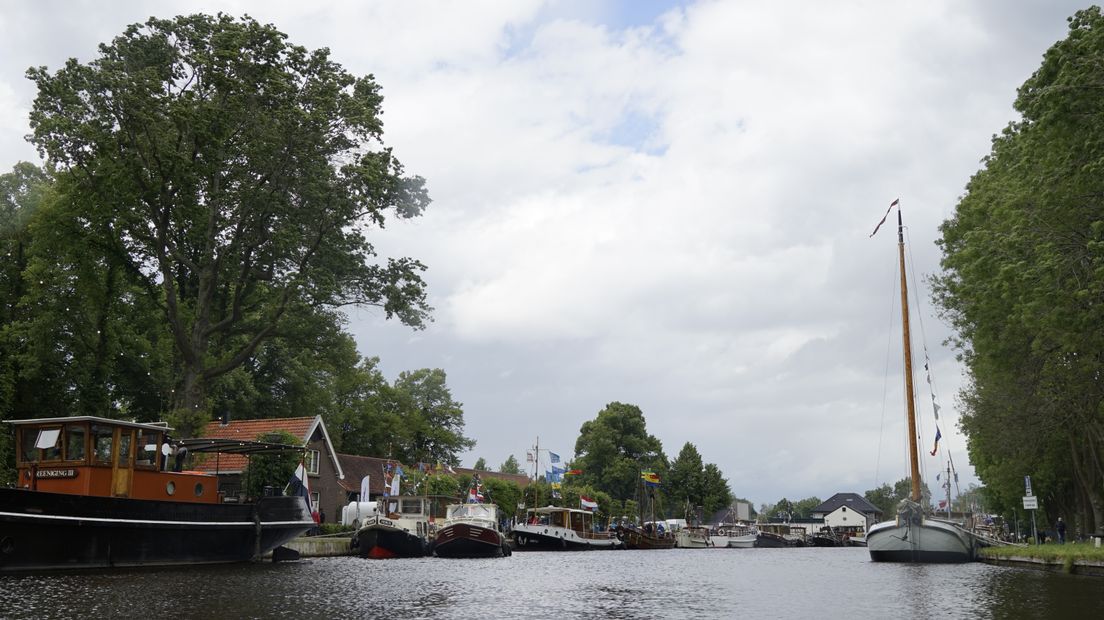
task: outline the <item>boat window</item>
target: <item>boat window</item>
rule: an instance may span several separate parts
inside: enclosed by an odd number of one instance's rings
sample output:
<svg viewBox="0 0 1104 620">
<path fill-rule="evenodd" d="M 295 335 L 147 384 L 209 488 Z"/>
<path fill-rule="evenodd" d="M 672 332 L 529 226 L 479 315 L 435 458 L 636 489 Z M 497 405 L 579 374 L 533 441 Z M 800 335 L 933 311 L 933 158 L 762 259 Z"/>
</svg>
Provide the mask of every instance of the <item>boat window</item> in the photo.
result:
<svg viewBox="0 0 1104 620">
<path fill-rule="evenodd" d="M 120 433 L 120 438 L 118 454 L 118 464 L 121 466 L 128 466 L 131 452 L 131 445 L 133 438 L 133 430 L 122 430 Z"/>
<path fill-rule="evenodd" d="M 160 436 L 160 432 L 149 429 L 139 429 L 136 447 L 135 465 L 139 467 L 153 468 L 157 466 L 158 449 L 161 442 Z"/>
<path fill-rule="evenodd" d="M 66 460 L 73 461 L 84 461 L 86 453 L 86 437 L 87 433 L 86 426 L 82 424 L 80 425 L 66 425 Z"/>
<path fill-rule="evenodd" d="M 21 452 L 20 457 L 23 462 L 38 462 L 39 452 L 36 446 L 36 442 L 39 429 L 35 428 L 22 428 L 21 445 Z"/>
<path fill-rule="evenodd" d="M 403 499 L 401 502 L 401 514 L 412 514 L 417 515 L 422 513 L 422 501 L 419 499 Z"/>
<path fill-rule="evenodd" d="M 61 460 L 61 428 L 42 428 L 39 432 L 34 446 L 43 450 L 40 456 L 41 460 L 46 461 Z"/>
<path fill-rule="evenodd" d="M 94 456 L 95 461 L 110 464 L 112 459 L 113 449 L 113 428 L 108 426 L 96 425 L 91 426 L 91 435 L 93 444 Z"/>
</svg>

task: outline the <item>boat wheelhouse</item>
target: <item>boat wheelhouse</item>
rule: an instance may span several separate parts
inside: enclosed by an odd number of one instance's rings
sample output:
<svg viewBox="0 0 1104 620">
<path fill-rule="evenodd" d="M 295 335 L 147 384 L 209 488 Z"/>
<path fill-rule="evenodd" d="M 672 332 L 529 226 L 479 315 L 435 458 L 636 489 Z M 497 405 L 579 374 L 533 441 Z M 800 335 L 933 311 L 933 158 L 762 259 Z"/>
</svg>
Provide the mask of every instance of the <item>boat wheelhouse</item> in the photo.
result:
<svg viewBox="0 0 1104 620">
<path fill-rule="evenodd" d="M 227 503 L 218 490 L 218 475 L 182 470 L 184 454 L 202 452 L 250 454 L 300 449 L 293 446 L 222 440 L 187 440 L 170 445 L 167 440 L 168 427 L 89 416 L 8 421 L 16 430 L 17 487 L 0 489 L 0 572 L 59 569 L 231 562 L 257 559 L 316 525 L 303 497 L 266 496 L 252 503 Z"/>
</svg>

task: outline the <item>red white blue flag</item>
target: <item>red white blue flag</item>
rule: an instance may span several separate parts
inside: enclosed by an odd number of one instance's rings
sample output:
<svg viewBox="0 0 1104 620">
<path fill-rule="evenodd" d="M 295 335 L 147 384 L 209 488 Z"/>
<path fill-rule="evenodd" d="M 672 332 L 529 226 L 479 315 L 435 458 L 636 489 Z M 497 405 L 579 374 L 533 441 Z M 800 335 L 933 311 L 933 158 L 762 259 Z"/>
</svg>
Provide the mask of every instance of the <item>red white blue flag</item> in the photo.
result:
<svg viewBox="0 0 1104 620">
<path fill-rule="evenodd" d="M 941 439 L 941 433 L 937 425 L 937 430 L 933 449 L 930 454 L 934 457 L 937 453 L 939 440 Z"/>
<path fill-rule="evenodd" d="M 580 496 L 581 509 L 592 511 L 596 511 L 598 507 L 597 502 L 586 496 Z"/>
</svg>

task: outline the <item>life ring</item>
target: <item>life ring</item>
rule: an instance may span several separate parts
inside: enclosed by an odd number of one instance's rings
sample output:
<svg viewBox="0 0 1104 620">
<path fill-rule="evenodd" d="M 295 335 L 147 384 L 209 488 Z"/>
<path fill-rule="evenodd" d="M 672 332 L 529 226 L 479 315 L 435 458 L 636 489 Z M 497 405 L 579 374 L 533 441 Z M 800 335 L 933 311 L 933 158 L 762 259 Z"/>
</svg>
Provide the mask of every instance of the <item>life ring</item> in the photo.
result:
<svg viewBox="0 0 1104 620">
<path fill-rule="evenodd" d="M 728 531 L 722 528 L 717 530 L 717 535 L 720 536 L 726 536 Z"/>
<path fill-rule="evenodd" d="M 624 528 L 623 528 L 618 527 L 616 531 L 616 538 L 623 541 L 626 535 L 626 532 Z"/>
</svg>

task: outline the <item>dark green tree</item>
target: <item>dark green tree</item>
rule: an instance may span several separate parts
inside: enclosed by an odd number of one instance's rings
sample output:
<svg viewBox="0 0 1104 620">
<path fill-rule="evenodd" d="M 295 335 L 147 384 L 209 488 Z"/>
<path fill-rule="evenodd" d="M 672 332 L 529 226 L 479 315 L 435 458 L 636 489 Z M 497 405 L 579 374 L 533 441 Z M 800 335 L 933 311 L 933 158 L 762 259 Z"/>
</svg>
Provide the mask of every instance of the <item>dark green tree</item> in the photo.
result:
<svg viewBox="0 0 1104 620">
<path fill-rule="evenodd" d="M 511 474 L 522 474 L 520 464 L 512 453 L 499 468 L 499 472 Z"/>
<path fill-rule="evenodd" d="M 401 424 L 409 434 L 409 443 L 404 447 L 403 458 L 411 462 L 442 463 L 455 466 L 459 465 L 459 453 L 474 447 L 475 441 L 463 435 L 464 422 L 462 404 L 454 400 L 446 382 L 446 373 L 440 369 L 422 369 L 400 374 L 394 386 L 402 420 Z"/>
<path fill-rule="evenodd" d="M 255 454 L 250 457 L 249 463 L 242 474 L 242 490 L 250 497 L 256 498 L 262 496 L 266 486 L 281 490 L 285 488 L 302 458 L 302 452 L 289 451 L 275 454 Z M 255 441 L 293 446 L 302 445 L 302 440 L 285 431 L 275 431 L 257 436 Z"/>
<path fill-rule="evenodd" d="M 575 467 L 584 470 L 578 483 L 591 486 L 619 499 L 639 497 L 641 471 L 652 470 L 665 479 L 667 471 L 667 460 L 659 440 L 647 433 L 645 420 L 642 411 L 635 405 L 612 402 L 600 411 L 595 419 L 583 423 L 575 447 Z"/>
<path fill-rule="evenodd" d="M 993 139 L 992 149 L 982 168 L 970 181 L 951 218 L 942 225 L 943 272 L 935 281 L 935 299 L 956 331 L 956 342 L 970 376 L 963 393 L 962 427 L 968 438 L 971 460 L 995 504 L 1010 514 L 1022 489 L 1022 475 L 1039 476 L 1045 504 L 1074 509 L 1081 529 L 1104 531 L 1104 409 L 1104 265 L 1104 79 L 1104 17 L 1096 6 L 1073 15 L 1067 38 L 1054 44 L 1045 54 L 1041 66 L 1019 90 L 1014 106 L 1022 116 Z"/>
<path fill-rule="evenodd" d="M 474 464 L 473 469 L 481 471 L 486 471 L 487 469 L 486 461 L 483 457 L 479 457 Z"/>
<path fill-rule="evenodd" d="M 175 346 L 174 423 L 185 430 L 198 428 L 208 415 L 210 382 L 242 365 L 280 329 L 287 316 L 355 304 L 378 306 L 410 326 L 422 326 L 428 312 L 419 262 L 405 258 L 378 262 L 367 231 L 383 225 L 387 216 L 414 217 L 429 203 L 420 178 L 406 176 L 389 149 L 381 147 L 380 89 L 371 76 L 353 77 L 329 58 L 328 49 L 312 51 L 289 44 L 274 27 L 219 14 L 186 16 L 131 25 L 86 65 L 71 59 L 55 74 L 42 67 L 27 72 L 39 89 L 31 114 L 32 140 L 65 182 L 60 198 L 83 212 L 89 230 L 160 309 Z"/>
<path fill-rule="evenodd" d="M 813 496 L 793 503 L 794 518 L 807 519 L 811 517 L 813 509 L 823 503 L 818 497 Z"/>
</svg>

